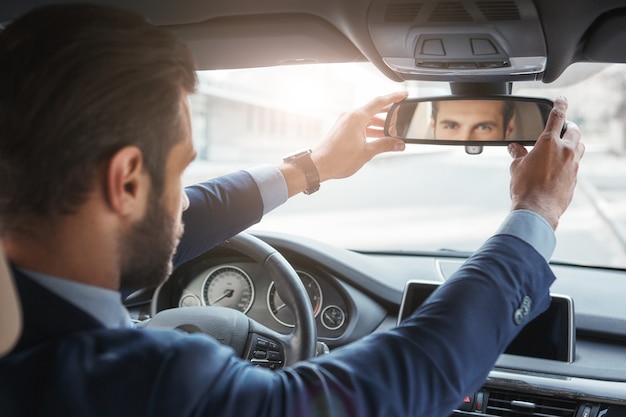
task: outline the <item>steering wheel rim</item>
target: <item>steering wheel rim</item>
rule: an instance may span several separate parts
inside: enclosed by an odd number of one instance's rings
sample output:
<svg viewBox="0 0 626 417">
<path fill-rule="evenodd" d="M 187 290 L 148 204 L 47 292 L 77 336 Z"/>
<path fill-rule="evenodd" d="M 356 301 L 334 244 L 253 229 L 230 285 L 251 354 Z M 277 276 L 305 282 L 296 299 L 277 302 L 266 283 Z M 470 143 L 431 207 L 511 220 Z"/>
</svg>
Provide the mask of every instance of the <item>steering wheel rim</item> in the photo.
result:
<svg viewBox="0 0 626 417">
<path fill-rule="evenodd" d="M 177 328 L 189 331 L 190 328 L 211 335 L 223 343 L 232 345 L 243 358 L 254 358 L 254 345 L 259 337 L 280 342 L 284 355 L 284 365 L 291 365 L 301 360 L 315 357 L 317 341 L 315 320 L 307 293 L 297 273 L 285 258 L 274 248 L 260 239 L 248 233 L 243 232 L 219 245 L 247 256 L 262 266 L 272 277 L 283 301 L 294 315 L 295 325 L 289 334 L 282 334 L 268 328 L 235 310 L 215 307 L 187 307 L 158 311 L 158 299 L 161 286 L 155 291 L 151 308 L 153 317 L 145 327 L 152 328 L 160 327 Z M 244 341 L 233 328 L 233 336 L 224 336 L 224 327 L 236 322 L 238 326 L 242 325 L 244 316 L 247 327 L 238 331 L 246 333 Z M 211 322 L 216 322 L 217 330 L 219 335 L 212 334 Z M 208 319 L 210 315 L 223 316 L 216 319 Z M 238 349 L 234 344 L 246 342 Z"/>
</svg>

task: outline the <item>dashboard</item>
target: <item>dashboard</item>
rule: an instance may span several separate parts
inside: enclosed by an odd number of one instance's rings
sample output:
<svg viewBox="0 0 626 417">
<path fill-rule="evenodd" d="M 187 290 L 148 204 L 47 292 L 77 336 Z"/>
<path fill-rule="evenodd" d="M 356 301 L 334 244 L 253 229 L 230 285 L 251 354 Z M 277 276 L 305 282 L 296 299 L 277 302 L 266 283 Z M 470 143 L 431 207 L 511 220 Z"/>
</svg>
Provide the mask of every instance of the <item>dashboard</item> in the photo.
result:
<svg viewBox="0 0 626 417">
<path fill-rule="evenodd" d="M 551 290 L 570 298 L 573 302 L 575 334 L 575 353 L 571 361 L 560 361 L 507 353 L 501 356 L 482 389 L 463 398 L 454 415 L 477 415 L 559 417 L 603 417 L 626 416 L 626 304 L 622 301 L 626 290 L 626 271 L 622 270 L 553 263 L 552 268 L 558 278 Z M 257 236 L 277 249 L 296 270 L 306 289 L 314 314 L 319 340 L 327 344 L 331 350 L 369 334 L 391 328 L 397 323 L 406 283 L 415 280 L 438 285 L 457 270 L 466 258 L 461 254 L 440 252 L 426 253 L 362 253 L 345 250 L 302 237 L 282 234 L 255 232 Z M 135 294 L 125 301 L 132 316 L 139 320 L 163 309 L 185 306 L 220 305 L 238 309 L 265 326 L 282 333 L 290 333 L 293 320 L 289 311 L 285 309 L 271 276 L 257 263 L 224 247 L 218 247 L 178 268 L 164 285 L 153 294 Z"/>
<path fill-rule="evenodd" d="M 287 333 L 294 327 L 294 317 L 281 298 L 275 283 L 265 270 L 256 263 L 229 257 L 211 260 L 201 259 L 180 269 L 173 277 L 175 284 L 169 297 L 174 302 L 176 307 L 201 306 L 219 306 L 232 308 L 240 311 L 260 323 L 278 332 Z M 348 289 L 338 284 L 334 278 L 320 270 L 299 267 L 296 271 L 307 292 L 316 322 L 318 336 L 327 341 L 339 339 L 346 334 L 354 308 L 351 296 L 347 293 Z"/>
<path fill-rule="evenodd" d="M 295 325 L 293 315 L 280 298 L 280 292 L 269 273 L 261 265 L 241 254 L 224 247 L 218 247 L 177 268 L 165 284 L 156 291 L 150 316 L 161 310 L 178 307 L 217 306 L 232 308 L 241 312 L 264 326 L 283 334 L 289 334 Z M 375 300 L 356 288 L 323 264 L 297 253 L 284 254 L 296 271 L 306 290 L 314 314 L 318 340 L 332 348 L 346 344 L 363 336 L 380 326 L 388 317 L 388 311 Z"/>
</svg>

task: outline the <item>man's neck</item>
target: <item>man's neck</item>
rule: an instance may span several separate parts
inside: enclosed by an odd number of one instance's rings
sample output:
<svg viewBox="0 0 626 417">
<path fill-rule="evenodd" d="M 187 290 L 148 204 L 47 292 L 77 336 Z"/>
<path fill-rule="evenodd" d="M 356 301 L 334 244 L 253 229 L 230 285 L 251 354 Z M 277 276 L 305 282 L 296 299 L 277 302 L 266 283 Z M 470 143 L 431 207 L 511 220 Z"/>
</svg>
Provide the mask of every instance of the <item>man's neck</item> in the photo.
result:
<svg viewBox="0 0 626 417">
<path fill-rule="evenodd" d="M 103 226 L 91 222 L 87 224 L 79 219 L 71 219 L 55 227 L 45 226 L 30 229 L 30 232 L 7 234 L 1 237 L 7 257 L 14 266 L 25 269 L 69 280 L 118 291 L 119 285 L 119 273 L 117 260 L 114 254 L 103 245 L 103 240 L 112 238 L 111 234 L 99 233 Z"/>
</svg>

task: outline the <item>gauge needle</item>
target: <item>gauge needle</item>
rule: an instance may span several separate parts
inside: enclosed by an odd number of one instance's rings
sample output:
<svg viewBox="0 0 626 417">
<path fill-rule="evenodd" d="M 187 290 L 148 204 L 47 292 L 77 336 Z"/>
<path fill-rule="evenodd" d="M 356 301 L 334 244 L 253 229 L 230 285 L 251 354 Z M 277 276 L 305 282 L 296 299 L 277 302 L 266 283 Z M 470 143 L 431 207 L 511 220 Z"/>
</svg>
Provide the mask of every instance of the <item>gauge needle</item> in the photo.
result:
<svg viewBox="0 0 626 417">
<path fill-rule="evenodd" d="M 276 313 L 285 307 L 286 307 L 286 304 L 283 303 L 283 304 L 279 306 L 274 309 L 274 313 Z"/>
<path fill-rule="evenodd" d="M 229 289 L 225 291 L 224 294 L 217 299 L 212 301 L 210 304 L 212 305 L 220 301 L 225 298 L 230 298 L 234 294 L 234 290 L 233 289 Z"/>
<path fill-rule="evenodd" d="M 335 317 L 328 312 L 327 311 L 324 315 L 324 317 L 328 319 L 331 323 L 336 324 L 336 322 Z"/>
</svg>

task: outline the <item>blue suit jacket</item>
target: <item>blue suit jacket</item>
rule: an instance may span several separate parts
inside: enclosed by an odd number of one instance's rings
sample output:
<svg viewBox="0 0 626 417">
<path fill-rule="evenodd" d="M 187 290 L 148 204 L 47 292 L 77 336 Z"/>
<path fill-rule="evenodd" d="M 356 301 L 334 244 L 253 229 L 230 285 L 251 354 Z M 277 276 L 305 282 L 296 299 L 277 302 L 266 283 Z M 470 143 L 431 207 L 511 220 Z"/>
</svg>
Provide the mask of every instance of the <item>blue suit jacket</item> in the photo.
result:
<svg viewBox="0 0 626 417">
<path fill-rule="evenodd" d="M 179 265 L 205 252 L 209 249 L 260 221 L 263 214 L 263 203 L 259 189 L 250 174 L 244 171 L 239 171 L 213 180 L 187 187 L 185 191 L 190 201 L 189 208 L 183 212 L 183 222 L 185 226 L 185 230 L 173 259 L 174 266 Z"/>
<path fill-rule="evenodd" d="M 548 289 L 554 277 L 545 260 L 528 244 L 512 236 L 500 235 L 491 239 L 417 311 L 398 328 L 372 335 L 328 355 L 275 372 L 254 367 L 236 357 L 232 350 L 203 335 L 187 335 L 175 331 L 104 328 L 99 322 L 18 273 L 16 279 L 24 311 L 24 334 L 15 350 L 0 361 L 0 410 L 3 416 L 278 416 L 300 417 L 315 416 L 446 416 L 469 393 L 480 387 L 499 355 L 520 330 L 513 317 L 525 297 L 530 297 L 532 305 L 527 322 L 547 308 L 549 301 Z M 222 223 L 209 220 L 213 225 L 209 232 L 214 234 Z M 205 239 L 197 232 L 203 246 L 214 243 Z M 194 256 L 195 250 L 179 252 Z"/>
</svg>

